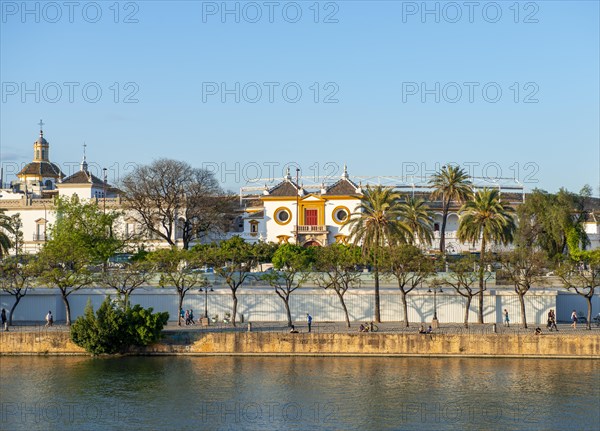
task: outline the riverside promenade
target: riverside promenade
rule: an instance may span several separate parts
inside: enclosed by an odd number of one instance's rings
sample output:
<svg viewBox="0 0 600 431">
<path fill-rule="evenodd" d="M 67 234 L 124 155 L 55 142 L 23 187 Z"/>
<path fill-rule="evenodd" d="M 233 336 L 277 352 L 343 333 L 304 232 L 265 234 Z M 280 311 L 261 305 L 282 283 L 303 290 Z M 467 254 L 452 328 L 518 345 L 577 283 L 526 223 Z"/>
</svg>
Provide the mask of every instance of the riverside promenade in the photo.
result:
<svg viewBox="0 0 600 431">
<path fill-rule="evenodd" d="M 131 349 L 129 355 L 160 355 L 303 356 L 409 356 L 442 357 L 450 356 L 467 357 L 578 358 L 600 359 L 600 328 L 594 326 L 591 331 L 581 326 L 575 329 L 566 324 L 559 325 L 559 331 L 549 332 L 544 326 L 540 335 L 535 334 L 535 324 L 527 329 L 489 324 L 471 324 L 468 329 L 458 324 L 443 325 L 429 334 L 418 334 L 418 324 L 405 328 L 402 322 L 388 322 L 380 324 L 378 332 L 360 333 L 356 323 L 349 329 L 342 323 L 314 322 L 310 334 L 302 323 L 296 325 L 297 333 L 290 333 L 285 323 L 279 322 L 252 324 L 249 331 L 248 324 L 241 324 L 236 327 L 224 324 L 206 327 L 195 325 L 178 327 L 176 322 L 170 322 L 164 330 L 164 339 L 153 345 Z M 0 355 L 86 355 L 85 351 L 70 340 L 69 328 L 60 324 L 49 328 L 39 325 L 12 326 L 9 332 L 0 332 Z"/>
</svg>

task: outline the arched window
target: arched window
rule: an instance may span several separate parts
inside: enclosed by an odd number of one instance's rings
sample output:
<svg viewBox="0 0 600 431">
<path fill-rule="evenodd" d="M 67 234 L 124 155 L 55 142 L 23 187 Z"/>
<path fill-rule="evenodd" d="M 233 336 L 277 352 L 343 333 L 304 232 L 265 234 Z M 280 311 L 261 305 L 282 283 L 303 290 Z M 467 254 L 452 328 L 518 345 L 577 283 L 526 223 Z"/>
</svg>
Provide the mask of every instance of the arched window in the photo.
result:
<svg viewBox="0 0 600 431">
<path fill-rule="evenodd" d="M 176 223 L 175 238 L 176 239 L 182 239 L 184 234 L 185 223 L 185 219 L 183 218 L 179 218 Z"/>
</svg>

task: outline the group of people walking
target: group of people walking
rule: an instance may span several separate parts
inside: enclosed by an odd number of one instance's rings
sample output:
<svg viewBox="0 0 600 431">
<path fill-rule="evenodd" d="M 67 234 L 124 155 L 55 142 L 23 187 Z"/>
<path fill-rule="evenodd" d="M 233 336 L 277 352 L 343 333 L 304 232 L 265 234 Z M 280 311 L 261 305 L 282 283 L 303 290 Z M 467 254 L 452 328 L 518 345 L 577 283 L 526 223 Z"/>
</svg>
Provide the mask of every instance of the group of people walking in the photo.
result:
<svg viewBox="0 0 600 431">
<path fill-rule="evenodd" d="M 194 319 L 193 309 L 187 310 L 180 309 L 180 313 L 181 319 L 185 321 L 185 325 L 195 325 L 196 323 Z"/>
</svg>

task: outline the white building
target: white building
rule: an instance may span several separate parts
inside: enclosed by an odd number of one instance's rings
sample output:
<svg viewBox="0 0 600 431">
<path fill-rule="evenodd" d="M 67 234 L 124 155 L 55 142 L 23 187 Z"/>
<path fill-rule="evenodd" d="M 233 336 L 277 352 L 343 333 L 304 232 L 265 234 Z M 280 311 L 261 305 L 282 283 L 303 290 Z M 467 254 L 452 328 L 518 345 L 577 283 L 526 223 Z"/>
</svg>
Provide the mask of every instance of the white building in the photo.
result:
<svg viewBox="0 0 600 431">
<path fill-rule="evenodd" d="M 241 189 L 241 223 L 231 227 L 231 231 L 221 235 L 212 235 L 209 240 L 217 240 L 237 235 L 250 242 L 265 241 L 280 243 L 297 243 L 306 246 L 321 246 L 334 243 L 346 243 L 350 240 L 348 226 L 343 226 L 351 214 L 357 211 L 363 192 L 362 181 L 352 180 L 345 166 L 341 177 L 334 179 L 325 179 L 319 184 L 309 184 L 305 186 L 300 177 L 294 181 L 289 172 L 280 182 L 271 187 Z M 0 208 L 9 216 L 19 213 L 21 217 L 25 252 L 37 252 L 47 239 L 45 227 L 55 221 L 54 197 L 69 197 L 76 194 L 79 198 L 95 200 L 102 208 L 123 210 L 122 202 L 117 189 L 89 172 L 85 152 L 78 172 L 66 177 L 57 165 L 51 162 L 49 156 L 50 145 L 41 129 L 40 136 L 33 144 L 33 160 L 17 174 L 18 180 L 12 183 L 12 189 L 0 190 Z M 136 236 L 132 249 L 142 245 L 148 250 L 169 246 L 167 242 L 155 235 L 146 232 L 133 213 L 125 211 L 120 224 L 127 237 Z M 453 203 L 447 220 L 445 245 L 448 253 L 479 252 L 479 244 L 463 244 L 457 238 L 460 203 Z M 593 248 L 600 248 L 600 203 L 598 199 L 590 199 L 594 207 L 589 209 L 584 227 Z M 526 197 L 521 186 L 500 187 L 502 199 L 514 206 L 520 205 Z M 442 219 L 441 202 L 429 201 L 429 205 L 434 213 L 434 241 L 429 250 L 439 250 L 440 228 Z M 415 185 L 390 182 L 384 185 L 394 187 L 402 193 L 420 196 L 428 200 L 431 193 L 424 185 L 416 190 Z M 182 244 L 180 227 L 174 227 L 176 245 Z M 364 178 L 366 184 L 380 184 L 382 179 Z"/>
<path fill-rule="evenodd" d="M 310 192 L 293 181 L 288 171 L 282 182 L 271 188 L 264 190 L 262 196 L 254 200 L 246 210 L 244 220 L 244 236 L 253 241 L 261 240 L 279 243 L 298 243 L 307 246 L 311 245 L 320 246 L 337 242 L 346 243 L 348 239 L 348 227 L 344 225 L 352 213 L 356 211 L 362 195 L 361 187 L 350 181 L 346 169 L 341 178 L 336 182 L 328 186 L 323 185 L 318 191 Z"/>
</svg>

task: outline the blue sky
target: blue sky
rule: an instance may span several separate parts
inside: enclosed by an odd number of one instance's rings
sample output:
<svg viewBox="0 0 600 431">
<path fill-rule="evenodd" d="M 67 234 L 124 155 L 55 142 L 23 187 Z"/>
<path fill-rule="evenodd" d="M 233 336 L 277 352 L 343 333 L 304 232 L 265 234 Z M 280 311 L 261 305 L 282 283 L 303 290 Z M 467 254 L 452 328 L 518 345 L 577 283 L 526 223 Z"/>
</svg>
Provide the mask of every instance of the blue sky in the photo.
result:
<svg viewBox="0 0 600 431">
<path fill-rule="evenodd" d="M 340 1 L 336 2 L 226 2 L 231 13 L 223 15 L 223 2 L 180 1 L 102 2 L 78 2 L 72 11 L 62 2 L 28 2 L 25 15 L 22 2 L 1 1 L 0 39 L 2 95 L 0 121 L 1 159 L 7 181 L 22 163 L 30 161 L 40 118 L 51 146 L 51 158 L 69 174 L 80 161 L 84 140 L 92 168 L 109 167 L 109 181 L 114 182 L 136 164 L 167 156 L 212 169 L 227 188 L 235 190 L 258 177 L 281 176 L 287 164 L 298 163 L 306 176 L 339 175 L 345 162 L 351 175 L 423 176 L 446 162 L 466 163 L 473 174 L 482 177 L 518 177 L 528 190 L 536 187 L 554 191 L 563 186 L 576 192 L 587 182 L 600 194 L 599 29 L 600 14 L 598 1 L 480 2 L 471 11 L 465 2 Z"/>
</svg>

